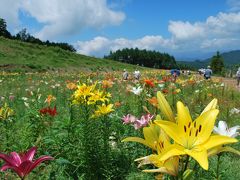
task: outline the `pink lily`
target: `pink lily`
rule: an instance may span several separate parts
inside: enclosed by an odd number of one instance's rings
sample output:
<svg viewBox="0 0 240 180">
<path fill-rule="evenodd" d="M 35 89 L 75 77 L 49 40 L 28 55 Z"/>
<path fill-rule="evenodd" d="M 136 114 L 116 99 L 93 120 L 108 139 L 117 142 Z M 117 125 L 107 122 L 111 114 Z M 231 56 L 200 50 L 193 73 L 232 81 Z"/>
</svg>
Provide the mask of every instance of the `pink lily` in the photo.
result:
<svg viewBox="0 0 240 180">
<path fill-rule="evenodd" d="M 146 127 L 152 119 L 154 116 L 150 114 L 145 115 L 141 116 L 141 118 L 135 121 L 134 124 L 134 128 L 137 129 L 144 127 Z"/>
<path fill-rule="evenodd" d="M 130 114 L 128 114 L 122 118 L 123 122 L 123 124 L 129 124 L 133 123 L 138 119 L 136 117 Z"/>
<path fill-rule="evenodd" d="M 49 160 L 53 160 L 53 157 L 49 156 L 43 156 L 33 161 L 33 158 L 35 154 L 37 149 L 36 147 L 31 147 L 26 153 L 20 154 L 19 154 L 15 152 L 11 152 L 10 155 L 0 153 L 0 159 L 4 160 L 5 162 L 5 163 L 0 169 L 2 171 L 6 171 L 7 169 L 11 169 L 17 173 L 19 177 L 23 180 L 29 173 L 41 163 L 44 161 Z"/>
</svg>

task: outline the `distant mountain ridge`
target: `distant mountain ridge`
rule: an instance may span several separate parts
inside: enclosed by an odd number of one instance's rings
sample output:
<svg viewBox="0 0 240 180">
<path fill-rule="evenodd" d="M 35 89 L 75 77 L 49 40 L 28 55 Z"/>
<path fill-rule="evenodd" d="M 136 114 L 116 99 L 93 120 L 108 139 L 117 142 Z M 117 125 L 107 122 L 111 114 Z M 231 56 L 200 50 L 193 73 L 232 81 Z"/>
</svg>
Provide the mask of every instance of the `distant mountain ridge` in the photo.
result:
<svg viewBox="0 0 240 180">
<path fill-rule="evenodd" d="M 224 64 L 226 67 L 230 67 L 236 64 L 240 64 L 240 50 L 232 50 L 234 51 L 225 52 L 220 55 L 222 56 L 224 60 Z M 178 61 L 179 64 L 184 64 L 192 67 L 197 69 L 201 68 L 205 68 L 206 67 L 210 64 L 211 60 L 212 57 L 209 58 L 204 60 L 187 61 Z"/>
</svg>

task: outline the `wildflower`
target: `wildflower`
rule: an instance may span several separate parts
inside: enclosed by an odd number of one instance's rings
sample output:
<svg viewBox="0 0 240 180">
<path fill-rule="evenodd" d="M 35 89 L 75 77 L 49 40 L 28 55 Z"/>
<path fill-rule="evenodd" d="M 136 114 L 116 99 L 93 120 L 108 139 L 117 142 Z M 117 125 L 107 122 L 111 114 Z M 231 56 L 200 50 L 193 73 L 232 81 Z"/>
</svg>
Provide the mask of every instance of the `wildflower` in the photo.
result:
<svg viewBox="0 0 240 180">
<path fill-rule="evenodd" d="M 136 120 L 134 123 L 134 127 L 135 129 L 139 129 L 143 127 L 147 126 L 154 116 L 149 114 L 141 116 L 141 118 Z"/>
<path fill-rule="evenodd" d="M 166 121 L 161 120 L 159 121 L 155 121 L 157 125 L 159 125 L 176 143 L 170 146 L 166 152 L 162 154 L 160 160 L 164 160 L 170 157 L 180 155 L 184 155 L 186 154 L 192 157 L 206 170 L 208 169 L 208 157 L 207 150 L 223 144 L 234 143 L 238 141 L 236 139 L 224 136 L 216 135 L 211 135 L 214 125 L 217 116 L 220 110 L 214 109 L 215 103 L 213 100 L 205 109 L 203 113 L 194 121 L 192 121 L 188 108 L 183 105 L 183 103 L 179 102 L 177 104 L 177 113 L 178 111 L 177 119 L 177 123 Z"/>
<path fill-rule="evenodd" d="M 161 91 L 165 94 L 168 94 L 168 89 L 164 89 Z"/>
<path fill-rule="evenodd" d="M 157 96 L 158 106 L 161 111 L 167 120 L 174 122 L 175 122 L 175 118 L 172 110 L 169 104 L 162 93 L 161 92 L 157 92 Z"/>
<path fill-rule="evenodd" d="M 218 134 L 224 136 L 226 136 L 234 138 L 238 136 L 239 134 L 239 132 L 237 132 L 240 128 L 240 126 L 238 125 L 231 128 L 228 128 L 227 123 L 224 121 L 219 121 L 218 126 L 217 128 L 215 125 L 213 131 Z"/>
<path fill-rule="evenodd" d="M 52 95 L 48 95 L 47 99 L 46 97 L 45 103 L 48 103 L 49 106 L 53 100 L 54 102 L 56 99 L 56 97 Z"/>
<path fill-rule="evenodd" d="M 113 105 L 114 104 L 110 104 L 108 105 L 102 104 L 101 106 L 99 105 L 97 106 L 97 110 L 95 111 L 93 116 L 91 117 L 98 117 L 104 115 L 106 115 L 114 111 L 114 109 L 112 109 Z"/>
<path fill-rule="evenodd" d="M 118 101 L 114 103 L 114 106 L 118 108 L 119 107 L 121 106 L 121 102 Z"/>
<path fill-rule="evenodd" d="M 0 118 L 1 120 L 5 120 L 14 114 L 14 112 L 7 104 L 6 102 L 3 107 L 0 108 Z"/>
<path fill-rule="evenodd" d="M 35 154 L 37 149 L 36 147 L 32 147 L 32 148 L 27 151 L 27 152 L 23 154 L 19 154 L 15 152 L 11 152 L 10 155 L 8 155 L 0 153 L 0 159 L 4 160 L 5 162 L 5 163 L 1 168 L 0 170 L 2 171 L 6 171 L 7 169 L 11 169 L 16 172 L 21 179 L 23 179 L 34 169 L 44 161 L 48 160 L 52 160 L 54 159 L 50 156 L 43 156 L 35 160 L 33 160 Z"/>
<path fill-rule="evenodd" d="M 158 107 L 158 101 L 156 97 L 151 97 L 153 98 L 147 99 L 150 104 L 155 107 Z"/>
<path fill-rule="evenodd" d="M 133 123 L 138 119 L 136 117 L 130 114 L 128 114 L 122 118 L 123 122 L 123 124 L 129 124 Z"/>
<path fill-rule="evenodd" d="M 74 83 L 70 82 L 66 85 L 66 87 L 71 90 L 77 89 L 77 85 Z"/>
<path fill-rule="evenodd" d="M 143 89 L 139 86 L 140 87 L 135 88 L 137 87 L 133 87 L 130 91 L 134 93 L 136 95 L 140 95 L 140 93 L 141 93 Z"/>
<path fill-rule="evenodd" d="M 47 114 L 53 117 L 57 114 L 56 106 L 54 106 L 54 108 L 47 107 L 45 108 L 40 109 L 40 111 L 39 111 L 41 115 L 47 115 Z"/>
<path fill-rule="evenodd" d="M 109 80 L 103 80 L 102 83 L 102 87 L 106 89 L 109 88 L 111 88 L 113 86 L 113 82 Z"/>
<path fill-rule="evenodd" d="M 230 115 L 239 114 L 240 113 L 240 109 L 234 108 L 230 110 Z"/>
<path fill-rule="evenodd" d="M 155 86 L 153 81 L 149 80 L 150 79 L 145 79 L 144 81 L 147 87 L 154 87 Z"/>
<path fill-rule="evenodd" d="M 87 84 L 83 84 L 79 86 L 78 86 L 77 90 L 74 92 L 73 97 L 73 103 L 76 104 L 80 104 L 85 103 L 87 102 L 89 97 L 93 95 L 93 91 L 95 88 L 96 84 L 89 86 L 85 85 Z"/>
<path fill-rule="evenodd" d="M 161 89 L 165 87 L 165 84 L 158 84 L 158 87 Z"/>
<path fill-rule="evenodd" d="M 153 150 L 154 154 L 134 160 L 140 162 L 139 166 L 137 167 L 140 167 L 147 164 L 152 164 L 157 167 L 157 169 L 153 169 L 143 170 L 143 172 L 155 172 L 166 173 L 175 176 L 178 174 L 178 166 L 179 158 L 177 157 L 172 157 L 166 160 L 161 161 L 160 158 L 163 152 L 171 145 L 169 137 L 161 130 L 160 129 L 156 124 L 152 123 L 149 127 L 144 127 L 143 130 L 144 140 L 143 138 L 135 137 L 130 137 L 126 138 L 121 142 L 127 142 L 131 141 L 132 142 L 137 142 L 149 147 Z"/>
</svg>

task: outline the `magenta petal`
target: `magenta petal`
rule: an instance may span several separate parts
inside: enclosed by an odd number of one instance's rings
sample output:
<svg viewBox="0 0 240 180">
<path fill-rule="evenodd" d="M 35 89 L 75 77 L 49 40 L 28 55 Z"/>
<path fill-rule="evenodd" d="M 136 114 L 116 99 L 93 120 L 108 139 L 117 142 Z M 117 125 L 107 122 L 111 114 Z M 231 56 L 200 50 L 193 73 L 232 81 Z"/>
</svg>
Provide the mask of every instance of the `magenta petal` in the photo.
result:
<svg viewBox="0 0 240 180">
<path fill-rule="evenodd" d="M 22 161 L 21 162 L 21 158 L 18 153 L 14 152 L 11 152 L 10 155 L 12 158 L 12 162 L 15 166 L 19 166 L 20 165 Z"/>
<path fill-rule="evenodd" d="M 13 166 L 7 163 L 5 163 L 0 169 L 0 171 L 5 171 Z"/>
<path fill-rule="evenodd" d="M 39 158 L 32 164 L 31 170 L 35 168 L 41 163 L 44 161 L 49 160 L 53 160 L 54 158 L 50 156 L 43 156 Z"/>
<path fill-rule="evenodd" d="M 15 166 L 11 166 L 10 164 L 5 164 L 1 167 L 1 171 L 4 171 L 8 169 L 12 169 L 13 171 L 17 173 L 20 178 L 24 177 L 24 175 L 22 171 L 20 170 L 21 169 Z"/>
<path fill-rule="evenodd" d="M 23 161 L 28 161 L 26 160 L 32 161 L 37 149 L 36 147 L 33 147 L 29 149 L 25 155 L 23 155 L 22 160 Z"/>
<path fill-rule="evenodd" d="M 24 177 L 29 174 L 32 170 L 33 169 L 32 166 L 33 165 L 32 161 L 26 160 L 28 161 L 24 161 L 19 167 L 20 172 L 21 171 Z"/>
<path fill-rule="evenodd" d="M 11 156 L 5 154 L 1 154 L 0 152 L 0 159 L 4 160 L 5 162 L 11 165 L 15 164 Z"/>
</svg>

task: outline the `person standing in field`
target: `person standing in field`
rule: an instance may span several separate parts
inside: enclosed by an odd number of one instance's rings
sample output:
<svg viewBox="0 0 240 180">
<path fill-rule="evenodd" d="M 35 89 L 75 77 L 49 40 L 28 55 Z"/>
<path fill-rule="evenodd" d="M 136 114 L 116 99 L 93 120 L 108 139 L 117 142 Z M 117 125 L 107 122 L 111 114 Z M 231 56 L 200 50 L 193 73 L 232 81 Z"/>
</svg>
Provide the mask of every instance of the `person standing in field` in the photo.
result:
<svg viewBox="0 0 240 180">
<path fill-rule="evenodd" d="M 237 82 L 237 86 L 240 87 L 240 67 L 239 67 L 237 72 L 236 73 Z"/>
<path fill-rule="evenodd" d="M 139 70 L 135 70 L 133 74 L 135 79 L 135 80 L 139 80 L 141 75 Z"/>
<path fill-rule="evenodd" d="M 128 71 L 127 73 L 126 69 L 123 70 L 123 74 L 122 77 L 123 75 L 123 80 L 128 80 Z"/>
<path fill-rule="evenodd" d="M 204 78 L 207 80 L 211 78 L 212 72 L 211 68 L 212 67 L 208 66 L 204 73 Z"/>
</svg>

